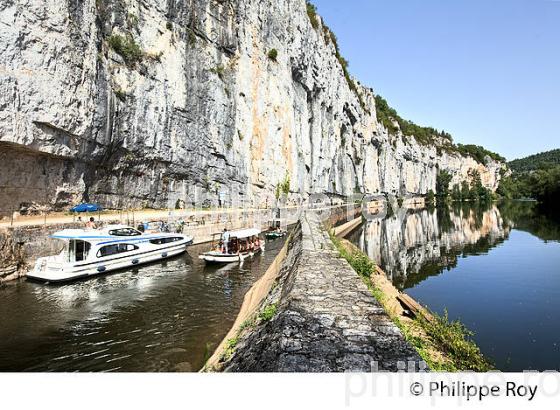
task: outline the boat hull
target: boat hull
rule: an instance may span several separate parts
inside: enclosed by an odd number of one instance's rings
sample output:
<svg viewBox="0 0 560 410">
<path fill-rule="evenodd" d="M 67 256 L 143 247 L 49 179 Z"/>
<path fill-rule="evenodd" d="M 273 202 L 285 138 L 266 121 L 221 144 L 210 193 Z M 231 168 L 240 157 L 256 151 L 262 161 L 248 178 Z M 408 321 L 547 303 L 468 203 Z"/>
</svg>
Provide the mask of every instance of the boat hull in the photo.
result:
<svg viewBox="0 0 560 410">
<path fill-rule="evenodd" d="M 27 278 L 36 281 L 52 283 L 59 283 L 72 281 L 109 273 L 120 270 L 133 268 L 138 266 L 163 260 L 182 254 L 187 250 L 188 246 L 192 244 L 192 240 L 187 242 L 183 241 L 164 248 L 152 249 L 147 251 L 130 253 L 125 256 L 110 258 L 93 262 L 86 262 L 69 266 L 65 266 L 59 269 L 50 269 L 47 267 L 38 270 L 40 263 L 36 264 L 35 268 L 26 275 Z"/>
<path fill-rule="evenodd" d="M 268 232 L 270 233 L 266 233 L 265 235 L 267 239 L 277 239 L 285 236 L 287 234 L 283 232 L 279 233 L 275 232 Z"/>
<path fill-rule="evenodd" d="M 242 254 L 223 254 L 216 252 L 210 252 L 199 255 L 199 259 L 203 260 L 209 264 L 227 264 L 231 263 L 240 262 L 244 260 L 249 257 L 261 252 L 263 250 L 261 249 L 253 252 Z"/>
</svg>

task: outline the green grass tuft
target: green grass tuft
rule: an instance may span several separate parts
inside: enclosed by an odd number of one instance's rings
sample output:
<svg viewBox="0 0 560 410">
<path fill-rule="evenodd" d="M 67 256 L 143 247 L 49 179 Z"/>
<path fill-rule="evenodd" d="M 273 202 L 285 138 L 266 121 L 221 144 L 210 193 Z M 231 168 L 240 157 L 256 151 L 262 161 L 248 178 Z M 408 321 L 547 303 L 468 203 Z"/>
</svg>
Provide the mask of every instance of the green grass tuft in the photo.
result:
<svg viewBox="0 0 560 410">
<path fill-rule="evenodd" d="M 226 361 L 230 359 L 233 355 L 240 339 L 237 337 L 234 338 L 228 339 L 226 342 L 226 346 L 223 353 L 221 357 L 221 361 Z"/>
<path fill-rule="evenodd" d="M 342 245 L 342 241 L 331 232 L 329 232 L 332 241 L 343 258 L 347 260 L 368 287 L 373 296 L 378 300 L 397 327 L 401 330 L 407 341 L 415 348 L 432 371 L 469 371 L 484 372 L 492 370 L 493 366 L 488 359 L 484 357 L 477 345 L 471 339 L 473 334 L 459 321 L 449 321 L 447 312 L 442 316 L 429 312 L 434 318 L 433 322 L 420 318 L 415 319 L 412 325 L 404 325 L 397 316 L 391 315 L 389 309 L 386 308 L 386 295 L 372 283 L 370 276 L 375 267 L 375 263 L 361 251 L 350 252 Z M 452 361 L 442 363 L 431 351 L 430 347 L 434 347 Z M 413 334 L 414 325 L 420 327 L 429 338 L 426 340 Z"/>
<path fill-rule="evenodd" d="M 263 309 L 263 310 L 259 315 L 259 319 L 262 321 L 268 321 L 272 319 L 275 315 L 277 310 L 277 304 L 271 304 L 267 306 Z"/>
</svg>

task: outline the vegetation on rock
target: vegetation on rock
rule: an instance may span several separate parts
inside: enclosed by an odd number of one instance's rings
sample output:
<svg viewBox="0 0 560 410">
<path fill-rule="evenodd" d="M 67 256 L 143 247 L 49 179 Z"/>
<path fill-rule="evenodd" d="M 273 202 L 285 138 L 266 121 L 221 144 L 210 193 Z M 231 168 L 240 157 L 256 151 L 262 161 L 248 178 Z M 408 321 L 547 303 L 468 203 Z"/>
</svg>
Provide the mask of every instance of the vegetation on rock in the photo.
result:
<svg viewBox="0 0 560 410">
<path fill-rule="evenodd" d="M 221 64 L 219 64 L 215 67 L 210 69 L 210 71 L 214 74 L 215 74 L 222 80 L 223 80 L 225 71 L 225 67 Z"/>
<path fill-rule="evenodd" d="M 506 162 L 505 158 L 480 146 L 470 145 L 454 144 L 452 136 L 448 133 L 444 131 L 438 131 L 436 128 L 420 126 L 410 121 L 403 119 L 394 108 L 390 107 L 386 100 L 377 94 L 375 98 L 377 120 L 387 129 L 390 134 L 396 134 L 400 130 L 404 136 L 412 137 L 419 143 L 423 145 L 435 145 L 439 149 L 451 153 L 456 153 L 465 156 L 469 156 L 481 163 L 486 163 L 487 156 L 496 161 L 501 162 Z"/>
<path fill-rule="evenodd" d="M 341 54 L 337 38 L 333 31 L 323 22 L 322 28 L 325 41 L 327 43 L 331 42 L 335 49 L 335 55 L 342 69 L 346 81 L 351 91 L 355 92 L 361 107 L 364 111 L 369 113 L 369 109 L 366 105 L 362 95 L 359 91 L 358 87 L 352 78 L 349 72 L 349 62 Z M 316 31 L 320 25 L 316 7 L 308 1 L 306 2 L 307 8 L 307 12 L 311 25 Z"/>
<path fill-rule="evenodd" d="M 352 245 L 339 239 L 331 233 L 331 239 L 343 258 L 347 260 L 368 287 L 373 295 L 379 302 L 392 320 L 400 329 L 408 342 L 415 347 L 419 354 L 433 371 L 469 371 L 484 372 L 492 370 L 493 366 L 472 340 L 473 332 L 469 331 L 460 321 L 450 321 L 446 310 L 443 316 L 438 315 L 425 309 L 425 316 L 418 315 L 416 319 L 405 322 L 387 305 L 387 296 L 380 288 L 375 286 L 372 280 L 375 264 L 369 257 Z M 431 316 L 433 320 L 425 320 L 426 316 Z"/>
<path fill-rule="evenodd" d="M 319 20 L 318 18 L 316 6 L 311 3 L 307 0 L 306 3 L 307 13 L 311 24 L 314 29 L 317 29 L 319 26 Z"/>
<path fill-rule="evenodd" d="M 466 201 L 480 201 L 484 202 L 493 200 L 494 196 L 493 192 L 482 184 L 480 173 L 476 170 L 471 170 L 469 173 L 470 184 L 467 180 L 462 181 L 461 185 L 456 184 L 450 189 L 450 183 L 453 177 L 446 171 L 440 171 L 437 176 L 436 183 L 436 192 L 438 201 L 443 202 L 450 198 L 451 200 L 459 202 Z"/>
<path fill-rule="evenodd" d="M 290 176 L 287 172 L 286 175 L 283 181 L 279 183 L 276 187 L 275 194 L 276 199 L 278 200 L 282 194 L 287 195 L 289 194 L 290 190 Z"/>
<path fill-rule="evenodd" d="M 278 55 L 278 51 L 275 49 L 271 49 L 268 53 L 268 58 L 276 63 Z"/>
<path fill-rule="evenodd" d="M 266 306 L 258 316 L 261 321 L 268 321 L 272 319 L 275 315 L 277 310 L 277 304 L 271 304 Z"/>
<path fill-rule="evenodd" d="M 477 160 L 478 162 L 482 163 L 486 163 L 486 156 L 487 156 L 496 161 L 501 162 L 506 162 L 507 160 L 502 156 L 496 153 L 490 151 L 481 146 L 474 145 L 470 144 L 465 145 L 461 144 L 457 144 L 457 148 L 458 152 L 464 156 L 470 156 Z"/>
<path fill-rule="evenodd" d="M 110 47 L 118 54 L 122 57 L 126 64 L 131 66 L 135 64 L 143 59 L 144 53 L 138 44 L 134 41 L 132 37 L 127 37 L 116 34 L 112 34 L 107 40 Z"/>
</svg>

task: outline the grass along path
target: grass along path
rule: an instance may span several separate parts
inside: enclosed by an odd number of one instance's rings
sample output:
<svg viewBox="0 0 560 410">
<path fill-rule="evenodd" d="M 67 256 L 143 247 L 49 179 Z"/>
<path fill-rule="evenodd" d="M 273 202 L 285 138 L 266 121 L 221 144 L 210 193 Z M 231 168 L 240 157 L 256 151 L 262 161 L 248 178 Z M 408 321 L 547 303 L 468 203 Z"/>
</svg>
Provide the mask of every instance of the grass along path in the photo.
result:
<svg viewBox="0 0 560 410">
<path fill-rule="evenodd" d="M 331 233 L 331 239 L 343 258 L 347 260 L 368 287 L 374 296 L 382 305 L 391 319 L 401 330 L 408 342 L 415 348 L 432 371 L 469 371 L 484 372 L 495 369 L 489 360 L 483 355 L 478 347 L 471 339 L 472 333 L 459 321 L 450 322 L 446 312 L 444 316 L 440 316 L 423 307 L 414 319 L 405 315 L 405 311 L 398 299 L 400 293 L 387 278 L 383 271 L 377 267 L 373 261 L 348 240 L 338 238 Z"/>
</svg>

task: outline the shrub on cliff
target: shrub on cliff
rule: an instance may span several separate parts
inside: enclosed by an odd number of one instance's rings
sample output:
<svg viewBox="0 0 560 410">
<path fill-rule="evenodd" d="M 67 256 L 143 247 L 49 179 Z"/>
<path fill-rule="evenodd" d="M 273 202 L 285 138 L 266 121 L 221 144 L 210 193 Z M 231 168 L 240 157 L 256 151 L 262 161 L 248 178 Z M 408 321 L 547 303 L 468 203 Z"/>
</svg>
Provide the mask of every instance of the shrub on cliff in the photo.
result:
<svg viewBox="0 0 560 410">
<path fill-rule="evenodd" d="M 457 144 L 457 148 L 459 153 L 466 156 L 470 156 L 477 160 L 477 161 L 481 163 L 485 163 L 486 156 L 487 156 L 496 161 L 502 162 L 506 162 L 506 159 L 502 156 L 486 149 L 484 147 L 470 144 L 465 145 L 461 144 Z"/>
<path fill-rule="evenodd" d="M 271 49 L 268 53 L 268 58 L 276 63 L 278 55 L 278 51 L 275 49 Z"/>
<path fill-rule="evenodd" d="M 319 27 L 319 19 L 318 19 L 316 6 L 307 1 L 306 4 L 308 17 L 313 28 L 316 29 Z"/>
<path fill-rule="evenodd" d="M 121 56 L 127 65 L 133 65 L 138 62 L 144 57 L 144 53 L 140 47 L 131 37 L 127 37 L 116 34 L 112 34 L 108 39 L 108 44 L 115 52 Z"/>
</svg>

